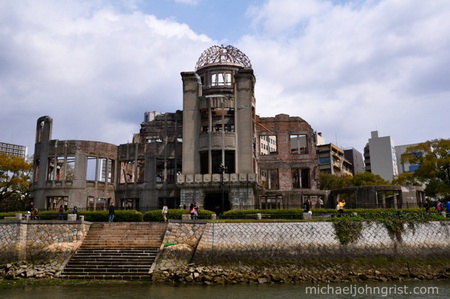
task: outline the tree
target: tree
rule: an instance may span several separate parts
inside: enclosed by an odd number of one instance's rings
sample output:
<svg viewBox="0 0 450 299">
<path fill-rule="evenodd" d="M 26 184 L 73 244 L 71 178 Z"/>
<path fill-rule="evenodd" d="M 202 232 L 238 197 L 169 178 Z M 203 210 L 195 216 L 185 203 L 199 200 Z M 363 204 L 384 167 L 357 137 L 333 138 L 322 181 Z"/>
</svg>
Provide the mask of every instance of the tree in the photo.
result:
<svg viewBox="0 0 450 299">
<path fill-rule="evenodd" d="M 347 187 L 351 185 L 351 177 L 349 176 L 338 176 L 328 173 L 320 172 L 319 175 L 319 188 L 322 190 L 331 190 L 343 188 Z"/>
<path fill-rule="evenodd" d="M 393 179 L 392 184 L 395 185 L 399 185 L 416 186 L 420 186 L 422 185 L 414 175 L 414 173 L 412 172 L 404 172 L 400 174 L 395 178 Z"/>
<path fill-rule="evenodd" d="M 32 164 L 27 162 L 24 158 L 11 156 L 4 153 L 0 153 L 0 210 L 12 210 L 23 209 L 29 200 L 31 183 L 31 176 Z"/>
<path fill-rule="evenodd" d="M 450 139 L 434 139 L 414 146 L 408 147 L 402 158 L 403 163 L 407 162 L 413 165 L 418 165 L 417 170 L 413 173 L 415 178 L 426 184 L 425 192 L 426 196 L 450 198 Z"/>
<path fill-rule="evenodd" d="M 343 188 L 347 187 L 360 186 L 388 185 L 390 184 L 378 175 L 369 172 L 359 173 L 354 176 L 338 176 L 327 173 L 322 173 L 322 171 L 319 175 L 319 185 L 321 190 L 331 190 Z"/>
<path fill-rule="evenodd" d="M 390 185 L 390 183 L 382 178 L 380 175 L 374 174 L 370 172 L 362 172 L 364 173 L 359 173 L 355 174 L 352 178 L 352 186 L 367 186 L 386 185 Z"/>
</svg>

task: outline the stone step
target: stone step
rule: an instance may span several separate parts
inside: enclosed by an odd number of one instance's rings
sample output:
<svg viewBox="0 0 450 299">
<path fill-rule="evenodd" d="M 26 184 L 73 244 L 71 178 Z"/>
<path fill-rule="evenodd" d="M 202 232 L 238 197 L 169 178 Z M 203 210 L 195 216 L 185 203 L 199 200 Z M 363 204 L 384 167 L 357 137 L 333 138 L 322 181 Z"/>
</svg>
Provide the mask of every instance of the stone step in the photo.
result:
<svg viewBox="0 0 450 299">
<path fill-rule="evenodd" d="M 64 270 L 64 274 L 75 273 L 79 274 L 80 273 L 102 273 L 106 272 L 111 273 L 144 273 L 142 274 L 148 273 L 150 267 L 127 267 L 129 268 L 122 267 L 118 267 L 90 268 L 73 268 L 73 267 Z"/>
<path fill-rule="evenodd" d="M 67 264 L 65 270 L 70 269 L 77 268 L 81 268 L 85 269 L 87 265 L 90 269 L 105 268 L 113 267 L 117 268 L 144 267 L 151 267 L 153 260 L 146 260 L 148 261 L 144 261 L 137 263 L 132 263 L 128 261 L 124 261 L 120 263 L 112 262 L 107 262 L 97 261 L 93 264 L 88 262 L 79 262 L 73 261 Z"/>
<path fill-rule="evenodd" d="M 121 274 L 108 275 L 102 274 L 92 274 L 70 275 L 66 275 L 62 274 L 59 278 L 68 279 L 98 279 L 100 280 L 105 279 L 126 280 L 148 280 L 152 277 L 148 274 L 137 275 L 135 274 L 129 274 L 125 275 Z"/>
<path fill-rule="evenodd" d="M 145 248 L 150 246 L 154 247 L 158 246 L 158 247 L 162 244 L 154 243 L 148 243 L 148 242 L 140 244 L 136 243 L 134 244 L 130 244 L 124 243 L 126 244 L 117 243 L 97 242 L 92 242 L 84 244 L 82 246 L 83 249 L 92 249 L 113 248 L 124 248 L 122 249 L 133 248 L 137 249 L 140 248 Z"/>
<path fill-rule="evenodd" d="M 152 247 L 154 248 L 150 248 L 130 249 L 116 249 L 112 248 L 104 249 L 79 249 L 75 252 L 81 254 L 103 254 L 101 253 L 107 254 L 111 254 L 118 253 L 122 254 L 131 253 L 142 253 L 140 254 L 157 253 L 160 249 Z"/>
<path fill-rule="evenodd" d="M 135 238 L 131 239 L 113 238 L 89 238 L 85 239 L 85 241 L 94 242 L 107 242 L 116 243 L 121 241 L 123 243 L 127 242 L 128 243 L 138 242 L 139 243 L 160 241 L 162 239 L 160 238 L 153 237 L 151 238 Z"/>
<path fill-rule="evenodd" d="M 89 279 L 122 279 L 126 280 L 141 279 L 149 279 L 150 275 L 148 273 L 154 262 L 158 254 L 167 227 L 167 223 L 93 223 L 81 246 L 67 264 L 60 276 L 62 278 Z"/>
<path fill-rule="evenodd" d="M 119 257 L 125 258 L 129 258 L 138 257 L 136 258 L 145 257 L 149 257 L 156 256 L 157 252 L 137 253 L 130 252 L 122 253 L 118 252 L 112 253 L 101 252 L 97 253 L 91 252 L 77 252 L 77 257 L 97 258 L 106 257 L 121 258 Z"/>
<path fill-rule="evenodd" d="M 77 256 L 70 260 L 72 261 L 83 262 L 92 262 L 90 263 L 99 262 L 115 262 L 117 263 L 125 261 L 129 261 L 138 262 L 144 260 L 150 260 L 155 259 L 156 255 L 152 256 L 140 257 L 123 257 L 119 258 L 113 257 L 91 257 L 87 256 L 83 257 L 79 257 Z"/>
<path fill-rule="evenodd" d="M 113 243 L 116 242 L 128 243 L 132 244 L 134 242 L 142 243 L 147 242 L 158 242 L 162 240 L 162 238 L 153 237 L 143 238 L 137 238 L 139 237 L 133 238 L 107 238 L 101 237 L 99 238 L 87 238 L 83 241 L 88 242 L 109 242 Z"/>
</svg>

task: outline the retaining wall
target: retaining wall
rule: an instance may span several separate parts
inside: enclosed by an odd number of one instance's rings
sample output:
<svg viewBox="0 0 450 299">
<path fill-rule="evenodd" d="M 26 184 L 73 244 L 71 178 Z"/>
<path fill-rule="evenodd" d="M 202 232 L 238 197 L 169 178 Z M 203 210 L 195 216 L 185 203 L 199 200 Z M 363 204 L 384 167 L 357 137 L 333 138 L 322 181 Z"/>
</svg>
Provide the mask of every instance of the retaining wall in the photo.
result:
<svg viewBox="0 0 450 299">
<path fill-rule="evenodd" d="M 376 222 L 364 222 L 358 238 L 349 244 L 343 245 L 337 237 L 333 222 L 239 223 L 216 223 L 210 222 L 202 224 L 191 224 L 198 227 L 194 230 L 189 228 L 189 224 L 182 225 L 171 223 L 165 239 L 180 244 L 187 244 L 181 235 L 180 229 L 197 233 L 196 237 L 190 237 L 190 245 L 196 248 L 193 257 L 194 261 L 211 260 L 229 260 L 252 259 L 279 259 L 327 257 L 387 256 L 418 257 L 423 258 L 431 256 L 447 255 L 450 250 L 450 222 L 436 222 L 405 224 L 401 233 L 391 234 L 387 229 L 384 224 Z M 194 239 L 200 240 L 196 245 L 192 245 Z M 204 229 L 198 229 L 202 225 Z"/>
<path fill-rule="evenodd" d="M 5 221 L 0 224 L 0 262 L 4 262 L 26 260 L 52 260 L 62 256 L 66 256 L 74 252 L 80 246 L 90 227 L 90 222 L 78 221 L 68 222 L 70 221 Z"/>
<path fill-rule="evenodd" d="M 410 225 L 404 224 L 404 231 L 392 236 L 382 223 L 372 222 L 363 222 L 361 232 L 356 240 L 346 245 L 341 244 L 336 234 L 333 222 L 237 223 L 199 222 L 169 222 L 163 242 L 175 242 L 179 244 L 165 249 L 181 247 L 185 250 L 189 247 L 194 261 L 225 259 L 233 260 L 261 258 L 268 259 L 280 259 L 343 256 L 348 257 L 381 255 L 411 257 L 446 256 L 450 250 L 450 222 L 433 222 Z M 71 254 L 80 246 L 90 227 L 90 222 L 74 221 L 56 221 L 6 221 L 0 223 L 0 262 L 41 259 L 53 259 L 57 256 Z"/>
</svg>

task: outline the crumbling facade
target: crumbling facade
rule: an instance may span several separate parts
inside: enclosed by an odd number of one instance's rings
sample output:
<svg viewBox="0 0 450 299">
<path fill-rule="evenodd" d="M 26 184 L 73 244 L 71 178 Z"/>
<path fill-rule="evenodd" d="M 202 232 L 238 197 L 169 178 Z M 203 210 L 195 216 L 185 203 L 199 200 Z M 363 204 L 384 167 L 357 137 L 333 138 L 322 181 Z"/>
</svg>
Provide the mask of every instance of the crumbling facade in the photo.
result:
<svg viewBox="0 0 450 299">
<path fill-rule="evenodd" d="M 257 118 L 256 131 L 257 135 L 256 154 L 259 178 L 259 187 L 257 204 L 261 208 L 285 208 L 302 206 L 305 201 L 309 199 L 314 207 L 320 207 L 327 192 L 317 189 L 318 176 L 319 172 L 316 154 L 316 143 L 314 131 L 306 121 L 299 117 L 291 117 L 285 114 L 280 114 L 273 117 Z"/>
<path fill-rule="evenodd" d="M 181 73 L 183 93 L 183 110 L 172 113 L 146 113 L 139 133 L 135 134 L 132 143 L 117 145 L 93 141 L 51 140 L 53 120 L 47 116 L 39 118 L 37 122 L 32 194 L 35 206 L 41 209 L 74 208 L 97 210 L 106 208 L 113 201 L 118 208 L 144 211 L 160 208 L 165 204 L 170 208 L 188 207 L 194 201 L 202 208 L 220 213 L 231 209 L 300 207 L 308 198 L 316 208 L 326 201 L 327 192 L 317 189 L 319 166 L 316 151 L 316 135 L 310 125 L 302 118 L 281 114 L 271 117 L 260 117 L 256 115 L 256 101 L 254 93 L 256 79 L 249 59 L 243 52 L 231 46 L 213 46 L 204 51 L 197 62 L 195 71 Z"/>
<path fill-rule="evenodd" d="M 255 79 L 249 59 L 244 54 L 234 47 L 215 46 L 208 49 L 202 54 L 197 63 L 195 72 L 181 72 L 183 83 L 183 155 L 182 172 L 178 177 L 177 184 L 181 192 L 180 198 L 182 206 L 189 206 L 190 203 L 195 202 L 207 209 L 219 212 L 231 209 L 238 209 L 253 206 L 255 202 L 256 176 L 256 164 L 254 151 L 255 129 L 255 103 L 254 91 Z"/>
<path fill-rule="evenodd" d="M 334 208 L 339 200 L 343 199 L 346 203 L 346 208 L 390 208 L 394 209 L 403 208 L 421 207 L 425 199 L 425 193 L 423 188 L 418 186 L 387 185 L 388 186 L 377 185 L 379 186 L 364 186 L 350 187 L 332 190 L 325 205 L 330 208 Z"/>
<path fill-rule="evenodd" d="M 53 120 L 46 115 L 37 120 L 35 151 L 34 154 L 32 196 L 36 207 L 42 209 L 56 209 L 62 206 L 66 209 L 76 206 L 94 210 L 103 209 L 116 200 L 115 193 L 117 150 L 117 146 L 112 144 L 102 142 L 73 140 L 51 140 Z"/>
<path fill-rule="evenodd" d="M 38 134 L 36 139 L 35 180 L 33 195 L 36 204 L 42 208 L 53 209 L 63 205 L 67 207 L 79 206 L 94 209 L 102 208 L 114 201 L 118 207 L 142 210 L 152 209 L 167 205 L 171 208 L 188 207 L 193 201 L 202 207 L 219 213 L 231 209 L 256 208 L 277 208 L 301 205 L 306 197 L 320 193 L 316 190 L 318 173 L 313 129 L 302 118 L 279 115 L 273 118 L 260 118 L 256 115 L 255 78 L 250 61 L 246 55 L 232 46 L 213 46 L 204 51 L 197 62 L 195 72 L 181 72 L 183 87 L 183 110 L 175 113 L 147 113 L 139 133 L 134 136 L 132 143 L 117 146 L 96 142 L 51 140 L 51 119 L 47 117 L 38 120 Z M 55 158 L 60 170 L 54 170 L 51 165 Z M 40 132 L 40 126 L 47 129 Z M 45 175 L 38 175 L 44 169 Z"/>
<path fill-rule="evenodd" d="M 141 125 L 140 133 L 134 136 L 133 143 L 119 145 L 117 157 L 118 163 L 118 179 L 116 185 L 117 202 L 121 208 L 144 210 L 154 209 L 166 205 L 170 208 L 178 208 L 180 203 L 179 200 L 179 191 L 176 187 L 176 178 L 181 169 L 182 155 L 182 112 L 168 113 L 156 115 L 151 119 L 147 119 Z"/>
</svg>

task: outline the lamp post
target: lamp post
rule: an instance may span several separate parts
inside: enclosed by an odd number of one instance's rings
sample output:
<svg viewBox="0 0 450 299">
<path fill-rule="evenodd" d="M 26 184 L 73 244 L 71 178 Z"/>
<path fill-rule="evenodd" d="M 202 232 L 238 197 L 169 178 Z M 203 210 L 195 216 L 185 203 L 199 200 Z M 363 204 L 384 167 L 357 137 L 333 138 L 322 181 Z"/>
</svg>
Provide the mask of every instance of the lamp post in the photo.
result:
<svg viewBox="0 0 450 299">
<path fill-rule="evenodd" d="M 219 167 L 221 174 L 221 201 L 222 199 L 221 211 L 222 215 L 224 212 L 224 174 L 227 170 L 227 168 L 222 162 Z"/>
</svg>

